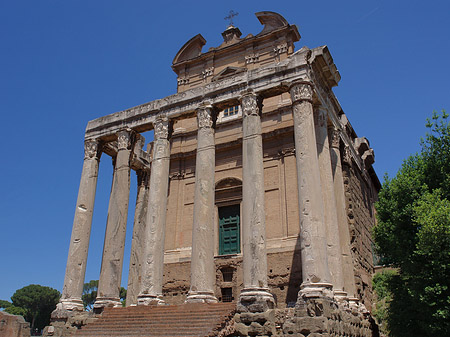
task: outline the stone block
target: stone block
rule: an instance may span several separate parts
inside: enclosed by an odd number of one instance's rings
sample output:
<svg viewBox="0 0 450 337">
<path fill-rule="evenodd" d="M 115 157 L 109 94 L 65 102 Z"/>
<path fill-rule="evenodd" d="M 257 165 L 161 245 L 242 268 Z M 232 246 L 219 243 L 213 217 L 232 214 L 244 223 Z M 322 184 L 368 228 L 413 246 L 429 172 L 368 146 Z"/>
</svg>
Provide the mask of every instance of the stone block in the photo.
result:
<svg viewBox="0 0 450 337">
<path fill-rule="evenodd" d="M 2 311 L 0 311 L 0 336 L 5 337 L 30 337 L 30 324 L 24 320 L 23 316 L 12 315 Z"/>
</svg>

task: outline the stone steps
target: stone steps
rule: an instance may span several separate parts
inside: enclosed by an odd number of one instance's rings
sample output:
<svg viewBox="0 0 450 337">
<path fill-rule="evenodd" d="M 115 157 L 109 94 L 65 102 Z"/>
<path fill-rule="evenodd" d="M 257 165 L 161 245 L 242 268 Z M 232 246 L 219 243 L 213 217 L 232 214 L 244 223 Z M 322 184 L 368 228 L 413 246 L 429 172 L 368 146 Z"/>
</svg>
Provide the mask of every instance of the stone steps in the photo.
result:
<svg viewBox="0 0 450 337">
<path fill-rule="evenodd" d="M 122 337 L 133 336 L 171 337 L 180 336 L 186 337 L 215 336 L 233 316 L 236 308 L 236 303 L 217 303 L 213 304 L 193 303 L 188 304 L 167 306 L 145 306 L 121 308 L 106 308 L 98 320 L 83 327 L 74 334 L 74 336 L 92 337 L 97 336 L 118 336 Z"/>
</svg>

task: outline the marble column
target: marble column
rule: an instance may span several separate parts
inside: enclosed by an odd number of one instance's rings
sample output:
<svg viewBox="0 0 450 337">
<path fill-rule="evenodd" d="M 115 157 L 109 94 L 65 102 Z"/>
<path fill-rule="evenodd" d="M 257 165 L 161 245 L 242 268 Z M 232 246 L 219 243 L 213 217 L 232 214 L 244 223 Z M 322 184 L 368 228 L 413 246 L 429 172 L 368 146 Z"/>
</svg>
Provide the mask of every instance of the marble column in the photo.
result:
<svg viewBox="0 0 450 337">
<path fill-rule="evenodd" d="M 339 230 L 339 237 L 341 249 L 343 268 L 344 280 L 344 289 L 348 294 L 349 300 L 354 302 L 358 301 L 357 297 L 353 264 L 350 246 L 350 235 L 346 211 L 345 192 L 343 180 L 343 176 L 341 163 L 340 146 L 340 130 L 333 128 L 330 130 L 331 146 L 330 150 L 333 179 L 333 183 L 335 196 Z"/>
<path fill-rule="evenodd" d="M 137 298 L 140 288 L 142 265 L 142 252 L 145 246 L 144 236 L 146 228 L 147 212 L 148 206 L 150 170 L 140 170 L 136 172 L 137 176 L 138 188 L 136 202 L 132 240 L 129 271 L 128 278 L 128 285 L 127 289 L 126 306 L 135 305 L 137 304 Z"/>
<path fill-rule="evenodd" d="M 315 110 L 315 128 L 317 140 L 317 147 L 320 171 L 320 176 L 322 191 L 322 195 L 324 206 L 324 218 L 326 226 L 328 258 L 328 261 L 334 296 L 338 299 L 345 299 L 347 295 L 344 289 L 341 248 L 341 244 L 339 238 L 339 231 L 338 218 L 334 188 L 332 168 L 328 136 L 328 113 L 324 108 L 319 106 Z"/>
<path fill-rule="evenodd" d="M 197 109 L 197 117 L 198 127 L 195 178 L 194 210 L 193 215 L 192 245 L 191 264 L 191 280 L 190 289 L 187 297 L 186 302 L 197 302 L 212 303 L 217 302 L 214 292 L 216 276 L 214 258 L 214 246 L 215 182 L 214 178 L 215 172 L 215 134 L 213 126 L 215 116 L 211 105 L 206 104 Z"/>
<path fill-rule="evenodd" d="M 108 214 L 102 260 L 99 282 L 97 298 L 94 304 L 94 309 L 98 310 L 104 307 L 115 306 L 121 306 L 119 295 L 120 292 L 127 221 L 129 197 L 130 185 L 130 161 L 133 138 L 133 134 L 131 130 L 123 130 L 118 132 L 117 137 L 118 152 L 115 161 L 113 180 L 108 210 Z"/>
<path fill-rule="evenodd" d="M 328 266 L 326 228 L 323 215 L 324 209 L 321 190 L 320 169 L 317 151 L 312 102 L 313 94 L 312 86 L 307 82 L 294 82 L 290 88 L 293 110 L 294 133 L 297 168 L 298 194 L 300 226 L 300 240 L 302 267 L 302 276 L 303 280 L 299 294 L 299 298 L 303 296 L 326 296 L 332 287 L 330 273 Z"/>
<path fill-rule="evenodd" d="M 146 231 L 144 236 L 145 246 L 143 253 L 142 270 L 142 276 L 139 295 L 138 296 L 138 305 L 163 304 L 162 295 L 163 275 L 164 253 L 165 229 L 169 176 L 170 152 L 169 131 L 169 118 L 161 116 L 155 120 L 154 127 L 154 146 L 153 159 L 151 165 L 150 190 L 148 203 Z"/>
<path fill-rule="evenodd" d="M 261 117 L 262 99 L 249 91 L 241 96 L 241 107 L 243 114 L 243 142 L 242 153 L 243 187 L 242 213 L 243 269 L 243 288 L 240 294 L 238 310 L 255 312 L 264 311 L 274 307 L 274 299 L 268 288 L 267 273 L 267 256 L 266 249 L 264 185 L 263 148 L 261 130 Z"/>
<path fill-rule="evenodd" d="M 82 294 L 85 276 L 93 212 L 96 190 L 98 174 L 99 162 L 101 151 L 98 140 L 86 140 L 84 146 L 84 160 L 77 201 L 74 219 L 64 282 L 64 285 L 60 302 L 62 309 L 69 310 L 83 310 Z"/>
</svg>

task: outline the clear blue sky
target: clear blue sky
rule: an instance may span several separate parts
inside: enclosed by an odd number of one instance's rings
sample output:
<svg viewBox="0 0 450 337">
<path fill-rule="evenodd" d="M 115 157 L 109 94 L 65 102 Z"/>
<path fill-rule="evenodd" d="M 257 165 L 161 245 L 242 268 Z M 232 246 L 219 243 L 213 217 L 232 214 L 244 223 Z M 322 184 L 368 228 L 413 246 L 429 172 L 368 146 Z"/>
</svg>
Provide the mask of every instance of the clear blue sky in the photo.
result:
<svg viewBox="0 0 450 337">
<path fill-rule="evenodd" d="M 62 291 L 65 267 L 83 157 L 83 139 L 85 126 L 89 120 L 171 94 L 176 91 L 176 78 L 170 66 L 174 55 L 187 40 L 200 32 L 208 41 L 204 49 L 221 44 L 221 32 L 227 27 L 224 18 L 231 9 L 240 13 L 234 21 L 244 35 L 258 33 L 262 27 L 253 13 L 266 10 L 280 13 L 292 24 L 297 24 L 302 38 L 296 45 L 298 49 L 305 45 L 311 48 L 327 44 L 342 77 L 335 93 L 358 135 L 367 137 L 375 151 L 376 162 L 374 166 L 381 180 L 385 172 L 394 175 L 403 159 L 419 149 L 419 138 L 425 134 L 424 120 L 435 109 L 450 108 L 450 4 L 449 0 L 433 1 L 355 1 L 173 1 L 159 2 L 147 0 L 120 1 L 116 0 L 0 0 L 0 83 L 2 140 L 0 174 L 0 299 L 9 299 L 15 290 L 32 283 L 50 286 Z M 110 157 L 102 157 L 86 279 L 98 279 L 112 173 Z M 131 193 L 127 252 L 129 252 L 135 192 L 134 186 Z M 126 252 L 123 283 L 126 287 L 129 256 Z M 136 179 L 132 174 L 132 187 Z"/>
</svg>

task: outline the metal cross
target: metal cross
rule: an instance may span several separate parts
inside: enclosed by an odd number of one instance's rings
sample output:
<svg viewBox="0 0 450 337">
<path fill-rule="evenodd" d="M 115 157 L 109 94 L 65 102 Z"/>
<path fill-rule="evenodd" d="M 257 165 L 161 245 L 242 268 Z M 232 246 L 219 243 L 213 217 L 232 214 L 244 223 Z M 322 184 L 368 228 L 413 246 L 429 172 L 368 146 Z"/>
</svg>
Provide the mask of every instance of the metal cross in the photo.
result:
<svg viewBox="0 0 450 337">
<path fill-rule="evenodd" d="M 229 24 L 230 26 L 233 25 L 233 17 L 237 16 L 238 15 L 240 14 L 237 12 L 232 11 L 234 10 L 230 10 L 229 15 L 224 18 L 224 20 L 228 20 L 230 21 Z"/>
</svg>

